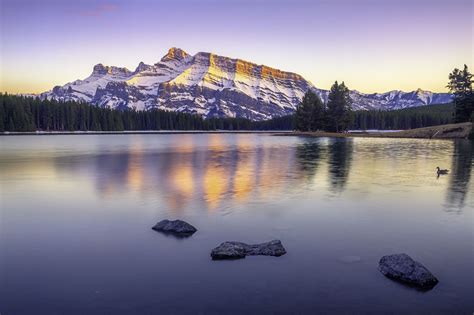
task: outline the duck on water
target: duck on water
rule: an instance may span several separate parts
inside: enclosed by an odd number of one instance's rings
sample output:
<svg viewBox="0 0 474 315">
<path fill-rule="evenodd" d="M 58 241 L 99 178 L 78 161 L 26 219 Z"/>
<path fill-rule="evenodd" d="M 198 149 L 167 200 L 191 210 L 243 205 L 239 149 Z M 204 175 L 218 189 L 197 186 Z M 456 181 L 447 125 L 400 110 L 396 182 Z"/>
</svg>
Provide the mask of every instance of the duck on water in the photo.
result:
<svg viewBox="0 0 474 315">
<path fill-rule="evenodd" d="M 440 169 L 439 165 L 437 168 L 437 173 L 438 177 L 440 175 L 444 175 L 448 174 L 449 170 L 447 169 Z"/>
</svg>

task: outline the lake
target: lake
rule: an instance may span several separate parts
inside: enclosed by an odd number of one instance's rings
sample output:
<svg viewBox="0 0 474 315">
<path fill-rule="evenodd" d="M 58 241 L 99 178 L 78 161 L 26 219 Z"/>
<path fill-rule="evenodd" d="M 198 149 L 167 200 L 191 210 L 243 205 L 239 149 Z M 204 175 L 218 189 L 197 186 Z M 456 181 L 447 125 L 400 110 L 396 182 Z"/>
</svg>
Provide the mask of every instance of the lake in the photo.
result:
<svg viewBox="0 0 474 315">
<path fill-rule="evenodd" d="M 474 225 L 473 142 L 466 141 L 359 138 L 306 138 L 274 136 L 262 134 L 147 134 L 141 135 L 0 136 L 0 314 L 234 314 L 299 313 L 368 314 L 392 313 L 415 314 L 471 314 L 474 310 Z M 429 268 L 441 282 L 432 291 L 422 292 L 386 279 L 376 268 L 382 255 L 405 252 Z M 280 238 L 288 253 L 280 257 L 253 256 L 233 261 L 212 261 L 209 254 L 212 248 L 227 240 L 257 243 Z M 186 220 L 199 229 L 191 238 L 181 239 L 161 234 L 150 228 L 164 218 Z M 450 169 L 450 175 L 436 177 L 436 166 Z"/>
</svg>

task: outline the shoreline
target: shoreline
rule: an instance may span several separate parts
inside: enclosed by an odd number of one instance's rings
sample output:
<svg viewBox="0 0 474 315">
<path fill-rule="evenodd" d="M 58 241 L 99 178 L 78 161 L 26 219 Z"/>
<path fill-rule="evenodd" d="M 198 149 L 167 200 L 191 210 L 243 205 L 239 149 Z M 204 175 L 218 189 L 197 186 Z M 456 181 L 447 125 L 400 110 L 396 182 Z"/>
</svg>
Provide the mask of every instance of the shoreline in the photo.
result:
<svg viewBox="0 0 474 315">
<path fill-rule="evenodd" d="M 1 132 L 0 136 L 26 136 L 31 135 L 40 136 L 63 135 L 117 135 L 150 134 L 156 135 L 179 134 L 270 134 L 287 133 L 291 131 L 282 131 L 270 130 L 266 131 L 250 130 L 240 130 L 236 131 L 224 130 L 135 130 L 133 131 L 46 131 L 24 132 Z"/>
<path fill-rule="evenodd" d="M 362 131 L 341 133 L 318 131 L 314 132 L 286 131 L 270 130 L 238 130 L 234 131 L 228 130 L 147 130 L 125 131 L 46 131 L 24 132 L 1 132 L 0 136 L 23 136 L 34 135 L 38 136 L 61 135 L 124 135 L 143 134 L 158 135 L 181 134 L 267 134 L 277 136 L 323 137 L 347 138 L 351 137 L 374 138 L 407 138 L 430 139 L 468 139 L 470 133 L 473 127 L 469 121 L 465 123 L 451 124 L 391 132 L 382 131 L 378 132 L 366 132 Z"/>
<path fill-rule="evenodd" d="M 391 132 L 365 132 L 339 133 L 319 131 L 315 132 L 289 132 L 277 134 L 279 136 L 292 136 L 315 137 L 335 137 L 342 138 L 355 137 L 378 138 L 398 138 L 421 139 L 468 139 L 470 133 L 473 127 L 473 124 L 469 122 L 464 122 L 466 123 L 451 124 L 427 127 Z"/>
</svg>

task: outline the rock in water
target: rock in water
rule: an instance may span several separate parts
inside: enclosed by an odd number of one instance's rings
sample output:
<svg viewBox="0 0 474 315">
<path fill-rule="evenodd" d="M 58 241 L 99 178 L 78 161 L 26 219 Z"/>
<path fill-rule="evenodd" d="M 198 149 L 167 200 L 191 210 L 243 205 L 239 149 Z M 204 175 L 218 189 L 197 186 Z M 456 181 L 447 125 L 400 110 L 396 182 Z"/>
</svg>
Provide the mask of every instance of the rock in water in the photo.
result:
<svg viewBox="0 0 474 315">
<path fill-rule="evenodd" d="M 381 273 L 390 278 L 400 282 L 426 290 L 434 287 L 438 283 L 438 279 L 424 266 L 407 255 L 408 254 L 397 254 L 384 256 L 380 259 L 378 268 Z"/>
<path fill-rule="evenodd" d="M 177 220 L 171 221 L 166 219 L 159 222 L 154 226 L 151 228 L 154 230 L 162 232 L 167 233 L 173 234 L 177 236 L 190 236 L 198 230 L 193 226 L 185 221 L 179 220 Z"/>
<path fill-rule="evenodd" d="M 246 254 L 246 248 L 248 245 L 238 242 L 224 242 L 217 247 L 215 248 L 211 251 L 211 255 L 212 259 L 216 260 L 227 259 L 236 259 L 245 258 Z"/>
<path fill-rule="evenodd" d="M 251 245 L 240 242 L 234 242 L 234 241 L 222 243 L 211 251 L 211 256 L 213 260 L 231 259 L 235 259 L 244 258 L 248 255 L 254 255 L 279 256 L 286 254 L 286 251 L 282 244 L 280 240 L 274 240 L 264 243 Z"/>
<path fill-rule="evenodd" d="M 264 243 L 253 245 L 247 245 L 246 251 L 246 255 L 255 255 L 276 256 L 281 256 L 287 253 L 286 252 L 286 251 L 282 244 L 280 240 L 272 240 L 272 241 Z"/>
</svg>

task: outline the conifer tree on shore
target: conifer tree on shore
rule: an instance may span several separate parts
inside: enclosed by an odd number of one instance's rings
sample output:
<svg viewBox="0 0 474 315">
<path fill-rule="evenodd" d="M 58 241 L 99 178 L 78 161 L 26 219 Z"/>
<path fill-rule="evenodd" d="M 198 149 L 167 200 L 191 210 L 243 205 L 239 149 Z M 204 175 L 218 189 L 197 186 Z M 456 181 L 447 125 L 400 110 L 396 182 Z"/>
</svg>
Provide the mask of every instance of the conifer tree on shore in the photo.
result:
<svg viewBox="0 0 474 315">
<path fill-rule="evenodd" d="M 296 129 L 300 131 L 314 131 L 323 129 L 324 125 L 324 105 L 321 100 L 320 97 L 311 91 L 308 91 L 304 96 L 302 102 L 298 106 L 295 114 L 296 118 Z"/>
<path fill-rule="evenodd" d="M 328 101 L 326 107 L 324 105 L 320 97 L 310 91 L 306 93 L 296 112 L 296 129 L 300 131 L 313 131 L 320 130 L 340 132 L 345 131 L 351 127 L 352 119 L 351 100 L 349 94 L 349 89 L 345 86 L 344 81 L 340 84 L 336 81 L 331 88 L 328 97 Z"/>
<path fill-rule="evenodd" d="M 328 97 L 327 108 L 326 112 L 327 130 L 330 131 L 340 132 L 348 130 L 351 124 L 352 120 L 352 116 L 351 101 L 349 93 L 349 89 L 345 86 L 344 81 L 340 84 L 336 81 L 331 88 Z"/>
<path fill-rule="evenodd" d="M 464 65 L 463 70 L 456 68 L 449 74 L 449 81 L 447 87 L 451 92 L 454 96 L 455 114 L 455 122 L 465 122 L 470 120 L 474 112 L 474 96 L 472 88 L 473 76 L 469 71 L 467 65 Z"/>
</svg>

